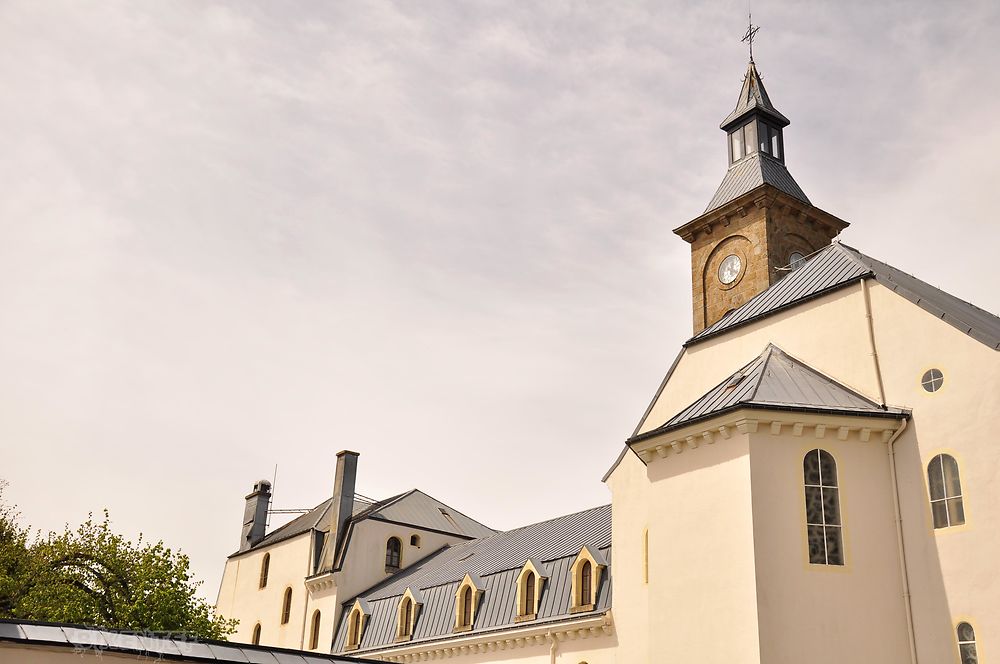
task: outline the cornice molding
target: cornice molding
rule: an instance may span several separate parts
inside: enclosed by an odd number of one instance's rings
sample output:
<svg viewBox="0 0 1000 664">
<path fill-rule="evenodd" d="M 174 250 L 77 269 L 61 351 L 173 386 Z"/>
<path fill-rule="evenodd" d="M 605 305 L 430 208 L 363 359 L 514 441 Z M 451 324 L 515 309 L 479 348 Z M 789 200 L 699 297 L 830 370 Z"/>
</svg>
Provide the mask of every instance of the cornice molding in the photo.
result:
<svg viewBox="0 0 1000 664">
<path fill-rule="evenodd" d="M 388 662 L 399 662 L 404 663 L 434 660 L 477 654 L 520 649 L 555 642 L 573 641 L 612 635 L 615 630 L 610 610 L 604 613 L 570 621 L 502 630 L 481 634 L 475 634 L 439 641 L 361 652 L 351 652 L 355 656 L 361 656 Z"/>
<path fill-rule="evenodd" d="M 835 438 L 841 441 L 856 440 L 862 443 L 875 442 L 886 443 L 899 427 L 905 416 L 889 413 L 879 418 L 842 414 L 827 414 L 798 411 L 779 411 L 742 408 L 728 413 L 638 441 L 632 444 L 632 448 L 645 464 L 703 446 L 710 445 L 730 439 L 735 434 L 765 433 L 774 436 L 788 434 L 797 437 L 811 437 L 816 439 Z"/>
</svg>

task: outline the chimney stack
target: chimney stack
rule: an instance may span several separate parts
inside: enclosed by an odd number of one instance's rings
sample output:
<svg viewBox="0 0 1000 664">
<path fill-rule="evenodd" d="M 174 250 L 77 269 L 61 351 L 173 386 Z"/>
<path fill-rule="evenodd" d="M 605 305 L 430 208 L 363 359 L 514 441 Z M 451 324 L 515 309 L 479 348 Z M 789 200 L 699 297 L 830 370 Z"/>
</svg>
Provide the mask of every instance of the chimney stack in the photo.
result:
<svg viewBox="0 0 1000 664">
<path fill-rule="evenodd" d="M 260 480 L 255 483 L 251 494 L 247 494 L 242 533 L 239 551 L 243 552 L 254 546 L 264 538 L 268 511 L 271 497 L 271 483 L 266 480 Z"/>
<path fill-rule="evenodd" d="M 331 570 L 334 564 L 334 560 L 339 542 L 344 536 L 345 527 L 353 512 L 358 459 L 359 453 L 351 451 L 344 450 L 337 453 L 333 500 L 328 514 L 329 524 L 329 532 L 323 550 L 322 570 Z"/>
</svg>

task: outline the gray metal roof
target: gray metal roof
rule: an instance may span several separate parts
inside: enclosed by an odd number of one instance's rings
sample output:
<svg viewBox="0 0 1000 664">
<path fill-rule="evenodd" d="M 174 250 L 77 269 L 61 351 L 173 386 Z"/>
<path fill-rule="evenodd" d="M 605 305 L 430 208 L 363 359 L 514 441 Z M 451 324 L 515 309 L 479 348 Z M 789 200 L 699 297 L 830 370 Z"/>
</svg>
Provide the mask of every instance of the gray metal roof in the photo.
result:
<svg viewBox="0 0 1000 664">
<path fill-rule="evenodd" d="M 790 124 L 789 120 L 773 106 L 765 89 L 754 62 L 750 61 L 736 107 L 719 126 L 723 129 L 728 129 L 731 125 L 735 124 L 745 116 L 755 111 L 767 115 L 783 127 Z"/>
<path fill-rule="evenodd" d="M 351 523 L 369 518 L 396 522 L 458 535 L 467 538 L 483 537 L 494 533 L 495 531 L 417 489 L 406 492 L 374 503 L 355 499 L 353 506 Z M 329 498 L 309 511 L 267 534 L 262 541 L 249 550 L 256 550 L 313 530 L 327 533 L 329 526 L 326 516 L 333 499 Z"/>
<path fill-rule="evenodd" d="M 744 407 L 783 410 L 799 410 L 873 416 L 906 417 L 909 411 L 896 408 L 886 408 L 790 356 L 774 345 L 769 345 L 762 354 L 715 386 L 704 395 L 656 429 L 633 439 L 642 439 L 735 409 Z"/>
<path fill-rule="evenodd" d="M 836 242 L 809 257 L 804 264 L 747 302 L 700 332 L 684 344 L 688 346 L 740 326 L 751 323 L 800 303 L 848 285 L 864 278 L 871 278 L 956 328 L 992 348 L 1000 350 L 1000 318 L 991 313 L 932 286 L 894 267 L 872 258 L 842 243 Z"/>
<path fill-rule="evenodd" d="M 103 652 L 128 654 L 155 660 L 168 660 L 198 662 L 280 664 L 341 664 L 372 661 L 349 657 L 309 653 L 293 650 L 209 640 L 196 640 L 181 634 L 160 635 L 142 632 L 136 633 L 77 625 L 15 620 L 0 620 L 0 640 L 30 646 L 64 647 L 69 652 L 81 653 L 87 651 L 97 654 Z"/>
<path fill-rule="evenodd" d="M 424 604 L 418 617 L 412 642 L 453 637 L 455 593 L 467 573 L 482 582 L 484 592 L 476 611 L 476 621 L 471 634 L 514 626 L 514 598 L 516 577 L 527 560 L 537 560 L 548 580 L 542 590 L 538 617 L 533 624 L 585 616 L 589 613 L 570 613 L 570 566 L 585 545 L 596 554 L 609 558 L 611 539 L 611 509 L 608 505 L 507 531 L 458 545 L 444 548 L 398 573 L 386 581 L 346 602 L 334 643 L 334 651 L 342 651 L 346 636 L 346 615 L 356 599 L 364 599 L 372 610 L 362 637 L 359 651 L 385 648 L 394 645 L 398 604 L 408 587 L 423 595 Z M 608 610 L 611 600 L 610 571 L 609 566 L 602 575 L 593 614 Z"/>
<path fill-rule="evenodd" d="M 796 182 L 784 164 L 770 156 L 760 152 L 754 152 L 733 163 L 729 168 L 722 182 L 704 212 L 710 212 L 763 185 L 768 184 L 807 204 L 811 204 L 806 195 Z"/>
</svg>

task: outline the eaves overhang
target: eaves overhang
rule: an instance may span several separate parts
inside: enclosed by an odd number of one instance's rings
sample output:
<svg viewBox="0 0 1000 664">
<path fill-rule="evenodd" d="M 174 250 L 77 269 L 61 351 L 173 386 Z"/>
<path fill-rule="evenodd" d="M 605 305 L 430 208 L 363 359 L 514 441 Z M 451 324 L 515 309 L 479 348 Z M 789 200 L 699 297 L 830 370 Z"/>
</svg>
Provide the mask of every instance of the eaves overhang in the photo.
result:
<svg viewBox="0 0 1000 664">
<path fill-rule="evenodd" d="M 672 427 L 661 427 L 630 438 L 627 442 L 643 462 L 648 464 L 655 456 L 665 457 L 671 452 L 676 453 L 729 439 L 736 434 L 757 433 L 763 429 L 775 435 L 788 431 L 797 436 L 805 436 L 808 429 L 812 438 L 822 439 L 831 434 L 840 440 L 846 440 L 853 435 L 863 442 L 868 442 L 874 436 L 885 441 L 906 420 L 911 419 L 912 413 L 909 409 L 891 408 L 874 412 L 829 408 L 760 405 L 756 404 L 740 404 Z"/>
</svg>

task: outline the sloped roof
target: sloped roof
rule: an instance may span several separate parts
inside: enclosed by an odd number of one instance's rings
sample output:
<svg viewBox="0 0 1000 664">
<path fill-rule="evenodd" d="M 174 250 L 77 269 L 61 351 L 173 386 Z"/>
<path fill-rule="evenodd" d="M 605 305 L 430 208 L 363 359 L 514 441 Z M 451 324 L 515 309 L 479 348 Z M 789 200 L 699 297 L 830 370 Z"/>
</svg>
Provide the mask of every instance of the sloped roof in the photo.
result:
<svg viewBox="0 0 1000 664">
<path fill-rule="evenodd" d="M 769 184 L 803 202 L 811 205 L 809 200 L 783 163 L 767 154 L 758 151 L 741 158 L 730 166 L 722 182 L 705 210 L 708 213 L 765 184 Z"/>
<path fill-rule="evenodd" d="M 767 115 L 783 127 L 789 125 L 790 121 L 774 107 L 770 100 L 754 62 L 751 61 L 748 66 L 736 107 L 723 121 L 720 126 L 724 131 L 731 125 L 735 124 L 745 116 L 755 111 Z"/>
<path fill-rule="evenodd" d="M 495 531 L 417 489 L 414 489 L 374 503 L 356 499 L 353 505 L 351 523 L 368 518 L 396 522 L 453 534 L 468 538 L 482 537 L 491 534 Z M 313 530 L 327 532 L 330 526 L 326 517 L 333 500 L 332 496 L 307 512 L 269 533 L 250 550 L 258 549 Z"/>
<path fill-rule="evenodd" d="M 484 594 L 477 608 L 472 634 L 514 625 L 514 604 L 516 577 L 527 559 L 539 560 L 548 579 L 542 591 L 538 617 L 532 624 L 579 617 L 588 613 L 570 613 L 570 568 L 580 550 L 585 546 L 609 559 L 611 539 L 611 507 L 606 505 L 441 549 L 360 595 L 372 609 L 360 645 L 360 651 L 392 647 L 396 634 L 396 610 L 403 593 L 409 588 L 420 591 L 425 603 L 418 618 L 412 642 L 453 637 L 455 593 L 467 573 L 482 582 Z M 593 613 L 600 613 L 610 608 L 610 566 L 602 576 Z M 342 651 L 346 636 L 346 609 L 335 636 L 334 651 Z M 347 608 L 355 602 L 353 598 L 343 603 Z"/>
<path fill-rule="evenodd" d="M 140 633 L 79 625 L 18 620 L 0 619 L 0 641 L 32 647 L 42 646 L 64 648 L 67 655 L 75 654 L 81 656 L 83 651 L 90 651 L 98 656 L 103 652 L 135 655 L 139 659 L 192 662 L 284 664 L 344 664 L 370 661 L 356 658 L 287 649 L 213 640 L 195 639 L 178 634 Z M 24 652 L 25 661 L 32 656 Z"/>
<path fill-rule="evenodd" d="M 803 265 L 687 341 L 684 346 L 689 346 L 737 327 L 751 323 L 800 303 L 833 291 L 864 278 L 871 278 L 958 329 L 988 346 L 1000 351 L 1000 319 L 993 314 L 930 285 L 894 267 L 872 258 L 842 243 L 836 242 L 810 256 Z"/>
<path fill-rule="evenodd" d="M 726 378 L 693 403 L 678 413 L 658 428 L 634 438 L 639 439 L 655 435 L 738 408 L 754 408 L 824 412 L 865 416 L 908 416 L 908 411 L 891 407 L 883 408 L 875 402 L 790 356 L 772 344 L 767 347 L 761 355 Z"/>
</svg>

